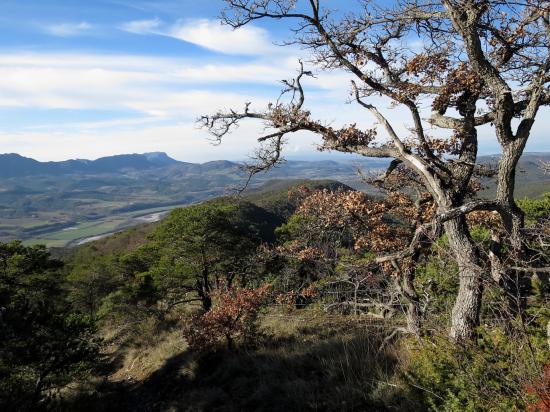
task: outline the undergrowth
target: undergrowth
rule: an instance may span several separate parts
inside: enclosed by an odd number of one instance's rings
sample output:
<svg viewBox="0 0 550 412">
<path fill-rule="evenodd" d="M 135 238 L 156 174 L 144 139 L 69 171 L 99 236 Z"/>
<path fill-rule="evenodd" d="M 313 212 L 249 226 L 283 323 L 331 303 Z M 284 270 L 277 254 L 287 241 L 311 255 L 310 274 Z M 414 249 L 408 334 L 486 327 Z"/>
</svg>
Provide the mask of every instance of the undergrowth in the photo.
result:
<svg viewBox="0 0 550 412">
<path fill-rule="evenodd" d="M 518 341 L 511 340 L 497 329 L 482 330 L 477 348 L 454 345 L 445 338 L 433 335 L 423 341 L 404 336 L 390 342 L 383 342 L 389 330 L 366 325 L 349 316 L 327 316 L 314 310 L 296 311 L 290 314 L 272 310 L 260 316 L 258 337 L 253 343 L 243 344 L 229 350 L 222 345 L 218 349 L 199 352 L 190 350 L 183 342 L 181 329 L 172 325 L 164 328 L 150 319 L 137 329 L 148 336 L 147 340 L 132 339 L 120 340 L 110 350 L 111 370 L 94 381 L 85 392 L 81 387 L 74 398 L 68 396 L 61 409 L 87 411 L 345 411 L 519 411 L 533 405 L 544 404 L 536 396 L 541 389 L 539 370 L 540 362 L 549 352 L 535 341 L 538 360 L 531 364 L 529 348 Z M 530 411 L 546 411 L 531 407 Z"/>
</svg>

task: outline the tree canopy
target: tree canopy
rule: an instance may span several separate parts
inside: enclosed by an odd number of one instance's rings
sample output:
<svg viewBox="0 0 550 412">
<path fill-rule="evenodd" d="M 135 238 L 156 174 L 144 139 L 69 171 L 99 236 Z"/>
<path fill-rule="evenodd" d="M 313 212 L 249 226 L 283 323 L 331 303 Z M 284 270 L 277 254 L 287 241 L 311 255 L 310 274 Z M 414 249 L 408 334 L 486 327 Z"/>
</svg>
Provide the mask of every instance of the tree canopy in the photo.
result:
<svg viewBox="0 0 550 412">
<path fill-rule="evenodd" d="M 68 302 L 63 277 L 60 271 L 62 264 L 59 260 L 52 259 L 43 246 L 27 247 L 18 242 L 0 243 L 0 328 L 2 339 L 0 362 L 0 404 L 4 410 L 33 410 L 42 406 L 47 399 L 52 390 L 60 388 L 88 370 L 96 359 L 99 341 L 95 336 L 95 328 L 89 317 L 72 311 Z"/>
<path fill-rule="evenodd" d="M 403 254 L 381 257 L 397 264 L 416 255 L 420 248 L 429 246 L 427 240 L 436 241 L 442 231 L 446 234 L 459 267 L 459 289 L 454 308 L 450 335 L 457 340 L 471 340 L 478 324 L 483 288 L 484 262 L 467 226 L 466 215 L 475 211 L 496 212 L 501 222 L 493 238 L 494 245 L 490 271 L 507 295 L 517 295 L 529 261 L 528 234 L 524 229 L 524 214 L 513 199 L 517 163 L 523 152 L 540 107 L 550 104 L 550 32 L 550 3 L 531 0 L 516 3 L 487 0 L 400 1 L 383 3 L 364 0 L 354 9 L 333 11 L 320 0 L 227 0 L 222 22 L 237 28 L 262 19 L 287 20 L 294 24 L 291 38 L 284 44 L 302 46 L 308 53 L 307 63 L 300 62 L 298 76 L 284 83 L 283 96 L 263 110 L 255 109 L 250 102 L 240 111 L 234 109 L 203 116 L 200 122 L 220 140 L 245 119 L 261 120 L 270 131 L 260 138 L 255 163 L 248 166 L 251 174 L 266 170 L 282 161 L 285 143 L 292 134 L 303 130 L 321 136 L 321 149 L 360 154 L 365 157 L 393 158 L 387 171 L 371 183 L 384 187 L 388 177 L 403 170 L 409 178 L 426 193 L 435 211 L 432 218 L 420 225 Z M 377 124 L 372 127 L 360 128 L 356 123 L 338 126 L 314 118 L 306 107 L 306 91 L 302 85 L 303 77 L 314 75 L 305 64 L 319 70 L 343 70 L 355 77 L 350 86 L 352 100 L 365 110 Z M 476 163 L 479 148 L 478 127 L 489 124 L 502 153 L 496 170 L 490 171 Z M 400 135 L 384 113 L 368 99 L 380 95 L 393 105 L 405 108 L 412 124 L 407 135 Z M 489 174 L 496 176 L 497 188 L 495 199 L 472 199 L 472 194 L 480 187 L 476 178 Z M 416 47 L 405 47 L 414 38 Z"/>
</svg>

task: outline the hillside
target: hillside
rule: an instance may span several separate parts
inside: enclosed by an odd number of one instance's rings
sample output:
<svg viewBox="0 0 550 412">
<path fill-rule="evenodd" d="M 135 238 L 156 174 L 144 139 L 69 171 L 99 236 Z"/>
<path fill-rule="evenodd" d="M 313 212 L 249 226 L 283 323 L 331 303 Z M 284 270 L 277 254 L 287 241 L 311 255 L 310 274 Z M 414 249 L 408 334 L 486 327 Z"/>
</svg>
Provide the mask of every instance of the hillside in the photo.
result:
<svg viewBox="0 0 550 412">
<path fill-rule="evenodd" d="M 518 171 L 516 175 L 515 196 L 519 199 L 526 197 L 538 197 L 542 194 L 550 190 L 550 174 L 545 174 L 540 166 L 542 161 L 546 162 L 550 161 L 550 153 L 524 153 L 518 164 Z M 494 180 L 488 180 L 483 182 L 487 189 L 483 191 L 483 196 L 490 197 L 494 195 Z M 484 156 L 480 158 L 480 163 L 496 166 L 499 156 Z"/>
<path fill-rule="evenodd" d="M 112 410 L 264 411 L 341 410 L 405 411 L 430 410 L 426 405 L 433 405 L 432 393 L 422 390 L 433 383 L 437 399 L 442 400 L 449 387 L 466 387 L 468 392 L 460 397 L 459 411 L 473 393 L 476 406 L 482 401 L 497 408 L 480 410 L 522 410 L 514 407 L 526 402 L 521 381 L 537 378 L 538 368 L 521 357 L 524 335 L 513 335 L 517 342 L 495 331 L 500 346 L 489 341 L 487 349 L 450 345 L 441 339 L 456 292 L 453 256 L 445 252 L 448 246 L 441 241 L 440 253 L 427 256 L 426 265 L 417 270 L 415 284 L 426 293 L 425 301 L 434 307 L 425 316 L 432 341 L 424 341 L 394 332 L 405 327 L 403 297 L 388 305 L 381 295 L 372 295 L 373 289 L 391 288 L 392 283 L 370 279 L 363 287 L 352 278 L 358 267 L 367 264 L 361 251 L 345 241 L 341 226 L 307 225 L 318 217 L 315 213 L 304 219 L 292 214 L 297 206 L 288 195 L 288 190 L 300 185 L 334 192 L 347 186 L 335 181 L 301 181 L 273 180 L 239 198 L 218 198 L 175 211 L 164 221 L 141 225 L 69 250 L 64 258 L 71 299 L 74 305 L 96 313 L 104 343 L 101 358 L 88 381 L 76 383 L 58 402 L 69 410 L 103 411 Z M 269 282 L 279 295 L 254 316 L 253 340 L 236 334 L 241 339 L 238 346 L 219 344 L 214 349 L 197 347 L 190 338 L 186 328 L 200 309 L 197 299 L 189 299 L 189 273 L 200 258 L 196 248 L 185 246 L 204 237 L 203 224 L 217 233 L 206 239 L 206 246 L 223 239 L 224 231 L 217 232 L 222 226 L 210 220 L 211 206 L 221 212 L 236 204 L 230 213 L 236 226 L 246 229 L 247 242 L 255 238 L 258 249 L 238 247 L 239 241 L 222 242 L 212 267 L 229 264 L 244 251 L 249 255 L 241 264 L 241 282 L 249 288 L 257 282 Z M 322 241 L 328 255 L 304 259 L 278 254 L 283 246 L 304 241 Z M 486 302 L 483 307 L 483 337 L 491 333 L 493 310 L 500 307 L 498 302 Z M 530 300 L 541 313 L 529 327 L 532 335 L 547 321 L 540 295 L 533 295 Z M 346 308 L 346 296 L 358 297 L 363 305 L 358 313 Z M 316 289 L 313 297 L 295 294 L 293 288 L 302 288 L 305 283 Z M 542 360 L 547 353 L 545 337 L 533 348 Z M 219 303 L 211 311 L 218 317 L 225 307 Z M 548 203 L 541 204 L 532 210 L 547 212 Z M 517 360 L 512 370 L 508 367 L 512 352 Z M 226 273 L 224 265 L 213 279 Z M 499 380 L 504 373 L 511 383 Z M 235 309 L 230 299 L 228 313 Z M 213 327 L 207 334 L 216 334 L 217 328 Z M 234 248 L 236 255 L 224 256 Z M 334 255 L 330 253 L 332 246 L 339 252 Z M 394 310 L 383 314 L 387 305 Z M 201 279 L 190 277 L 193 285 Z M 485 393 L 492 394 L 486 402 Z"/>
<path fill-rule="evenodd" d="M 262 217 L 268 216 L 268 224 L 272 230 L 288 219 L 295 209 L 293 202 L 289 201 L 288 194 L 289 190 L 301 186 L 317 189 L 327 189 L 331 190 L 350 187 L 339 182 L 328 180 L 321 181 L 301 180 L 273 180 L 259 187 L 248 191 L 241 196 L 241 201 L 248 202 L 258 207 Z M 92 260 L 98 257 L 108 255 L 117 255 L 130 252 L 147 243 L 148 236 L 158 227 L 159 221 L 149 223 L 143 223 L 131 228 L 127 228 L 111 235 L 79 245 L 73 249 L 56 247 L 52 248 L 52 253 L 57 256 L 82 259 L 84 255 Z M 266 241 L 272 236 L 267 234 Z"/>
<path fill-rule="evenodd" d="M 331 194 L 350 187 L 334 180 L 300 180 L 276 179 L 246 191 L 241 197 L 220 197 L 175 210 L 160 222 L 145 223 L 73 248 L 55 248 L 50 251 L 65 264 L 50 276 L 65 280 L 66 302 L 96 324 L 95 336 L 99 338 L 93 365 L 83 378 L 72 381 L 51 404 L 51 410 L 108 411 L 112 410 L 263 411 L 341 410 L 406 411 L 427 410 L 433 399 L 418 387 L 428 387 L 434 380 L 437 399 L 441 400 L 449 387 L 466 386 L 468 398 L 472 393 L 490 393 L 502 411 L 502 405 L 526 403 L 523 387 L 517 383 L 537 379 L 540 366 L 521 359 L 526 333 L 488 350 L 450 345 L 441 339 L 456 292 L 454 257 L 444 250 L 449 247 L 441 242 L 441 254 L 430 255 L 414 276 L 418 289 L 425 292 L 425 303 L 433 305 L 425 320 L 437 345 L 395 333 L 406 326 L 404 298 L 386 302 L 382 289 L 394 294 L 392 283 L 373 274 L 363 251 L 355 247 L 346 228 L 314 221 L 322 216 L 324 204 L 307 218 L 294 213 L 298 204 L 288 191 L 300 186 L 328 190 Z M 192 334 L 209 327 L 204 336 L 217 336 L 218 326 L 207 323 L 195 329 L 194 322 L 204 308 L 200 292 L 205 272 L 210 286 L 235 282 L 239 286 L 230 294 L 244 300 L 221 301 L 215 291 L 212 312 L 222 325 L 234 325 L 253 303 L 246 301 L 264 281 L 273 292 L 256 312 L 242 317 L 250 322 L 243 333 L 224 326 L 218 330 L 234 332 L 235 346 L 226 342 L 228 334 L 216 338 L 216 347 L 198 346 Z M 529 298 L 538 314 L 528 332 L 534 336 L 547 321 L 544 296 L 533 295 Z M 302 258 L 285 247 L 300 244 L 308 250 L 310 245 L 323 247 L 326 254 Z M 484 336 L 490 331 L 492 314 L 499 302 L 487 302 L 483 307 Z M 533 349 L 542 360 L 547 353 L 545 337 Z M 548 202 L 531 205 L 531 212 L 547 214 Z M 494 378 L 486 384 L 486 374 L 499 377 L 505 372 L 510 385 Z M 508 365 L 512 353 L 520 359 L 511 373 Z M 354 284 L 358 268 L 370 274 Z M 477 362 L 469 365 L 472 350 Z M 237 316 L 227 324 L 227 313 Z M 471 385 L 472 376 L 480 384 Z M 235 302 L 242 302 L 235 313 Z M 65 350 L 62 339 L 58 346 Z"/>
<path fill-rule="evenodd" d="M 200 164 L 181 162 L 171 158 L 164 153 L 147 153 L 111 156 L 94 160 L 70 160 L 59 162 L 41 162 L 14 154 L 0 155 L 0 240 L 22 239 L 28 243 L 41 243 L 60 247 L 77 244 L 133 226 L 158 220 L 173 208 L 229 194 L 244 184 L 245 176 L 240 163 L 225 161 L 213 161 Z M 387 165 L 387 160 L 320 161 L 289 161 L 266 173 L 255 176 L 249 188 L 251 193 L 261 185 L 286 185 L 285 181 L 330 179 L 342 182 L 357 189 L 370 190 L 357 175 L 358 168 L 367 174 L 378 173 Z M 526 153 L 520 162 L 516 192 L 518 198 L 540 196 L 550 185 L 550 176 L 543 173 L 538 167 L 539 160 L 550 160 L 549 153 Z M 487 188 L 482 196 L 491 196 L 493 181 L 482 182 Z M 497 157 L 480 157 L 480 163 L 496 164 Z"/>
</svg>

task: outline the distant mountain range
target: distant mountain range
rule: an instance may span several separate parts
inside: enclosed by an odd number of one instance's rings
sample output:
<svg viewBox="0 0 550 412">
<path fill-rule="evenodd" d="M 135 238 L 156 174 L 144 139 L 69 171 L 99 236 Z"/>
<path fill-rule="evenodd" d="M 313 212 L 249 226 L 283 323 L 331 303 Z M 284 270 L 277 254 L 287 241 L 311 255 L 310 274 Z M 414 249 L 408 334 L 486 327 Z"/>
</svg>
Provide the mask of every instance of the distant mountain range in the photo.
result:
<svg viewBox="0 0 550 412">
<path fill-rule="evenodd" d="M 172 158 L 163 152 L 151 152 L 140 154 L 123 154 L 99 158 L 95 160 L 75 159 L 55 162 L 55 161 L 42 162 L 13 153 L 7 154 L 0 154 L 0 178 L 5 178 L 44 175 L 50 175 L 54 176 L 76 174 L 80 175 L 93 174 L 127 173 L 134 171 L 142 172 L 153 169 L 169 168 L 186 173 L 193 172 L 206 172 L 214 170 L 230 169 L 240 167 L 240 163 L 223 160 L 213 161 L 200 164 L 179 161 Z M 291 161 L 282 166 L 281 170 L 288 170 L 299 169 L 306 165 L 315 165 L 332 168 L 336 167 L 339 169 L 350 162 L 326 161 Z M 375 159 L 368 161 L 370 167 L 384 167 L 388 161 Z"/>
<path fill-rule="evenodd" d="M 0 154 L 0 177 L 4 178 L 15 177 L 40 175 L 83 174 L 112 173 L 123 172 L 130 169 L 143 170 L 168 166 L 181 163 L 162 152 L 152 152 L 154 153 L 134 154 L 127 154 L 104 157 L 94 160 L 77 159 L 55 162 L 42 162 L 13 153 L 9 154 Z"/>
<path fill-rule="evenodd" d="M 151 152 L 139 154 L 124 154 L 102 157 L 95 160 L 79 159 L 73 159 L 62 161 L 52 161 L 42 162 L 14 153 L 0 154 L 0 178 L 6 178 L 45 175 L 67 175 L 76 174 L 80 175 L 140 172 L 156 169 L 168 168 L 177 169 L 183 172 L 206 172 L 214 170 L 232 169 L 241 166 L 241 163 L 222 160 L 199 163 L 182 162 L 172 158 L 163 152 Z M 369 159 L 367 160 L 342 161 L 324 160 L 302 161 L 289 161 L 280 166 L 272 173 L 279 174 L 287 172 L 291 174 L 296 171 L 308 166 L 313 168 L 332 169 L 339 171 L 359 166 L 369 168 L 383 168 L 388 164 L 388 160 L 382 159 Z M 524 154 L 520 162 L 520 169 L 528 169 L 537 168 L 541 161 L 550 161 L 550 153 L 542 152 L 531 152 Z M 479 156 L 479 163 L 494 163 L 498 162 L 499 155 Z"/>
<path fill-rule="evenodd" d="M 157 219 L 172 208 L 227 194 L 244 184 L 246 176 L 240 163 L 222 160 L 199 164 L 178 161 L 161 152 L 138 154 L 127 154 L 105 157 L 95 160 L 84 160 L 80 159 L 57 162 L 41 162 L 15 154 L 0 154 L 0 240 L 24 239 L 30 242 L 42 242 L 54 245 L 63 245 L 79 239 L 97 236 L 139 223 Z M 302 161 L 290 161 L 268 173 L 257 176 L 251 184 L 251 188 L 257 187 L 273 179 L 319 179 L 328 178 L 361 185 L 356 173 L 357 168 L 383 168 L 389 163 L 383 159 L 370 162 Z"/>
<path fill-rule="evenodd" d="M 97 236 L 139 223 L 157 219 L 172 208 L 227 194 L 236 187 L 242 187 L 246 176 L 241 163 L 222 160 L 199 164 L 178 161 L 161 152 L 139 154 L 127 154 L 105 157 L 94 160 L 79 159 L 56 162 L 42 162 L 16 154 L 0 154 L 0 240 L 20 239 L 60 246 L 86 238 Z M 358 159 L 346 161 L 289 161 L 270 171 L 256 176 L 251 185 L 251 190 L 273 180 L 306 179 L 327 179 L 339 181 L 359 189 L 369 189 L 358 176 L 356 171 L 378 173 L 387 166 L 389 161 L 385 159 Z M 550 153 L 527 153 L 522 158 L 517 179 L 517 197 L 536 196 L 550 189 L 550 176 L 544 174 L 538 166 L 541 160 L 550 161 Z M 498 156 L 481 157 L 479 162 L 496 164 Z M 490 181 L 485 181 L 485 195 L 490 196 L 495 185 Z"/>
</svg>

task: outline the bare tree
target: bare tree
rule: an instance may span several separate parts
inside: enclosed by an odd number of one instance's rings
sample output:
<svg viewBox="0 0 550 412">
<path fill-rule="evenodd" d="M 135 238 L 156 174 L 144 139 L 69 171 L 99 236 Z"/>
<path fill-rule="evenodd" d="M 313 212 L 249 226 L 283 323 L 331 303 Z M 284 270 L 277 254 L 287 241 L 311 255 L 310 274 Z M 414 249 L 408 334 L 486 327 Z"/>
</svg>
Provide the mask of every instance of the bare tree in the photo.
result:
<svg viewBox="0 0 550 412">
<path fill-rule="evenodd" d="M 466 215 L 477 210 L 496 211 L 501 217 L 507 235 L 495 240 L 492 272 L 501 274 L 503 288 L 510 286 L 505 280 L 523 276 L 525 271 L 519 270 L 528 252 L 523 231 L 524 223 L 523 214 L 514 201 L 514 180 L 518 161 L 523 151 L 540 107 L 550 104 L 549 84 L 550 80 L 550 2 L 537 0 L 400 0 L 391 3 L 363 0 L 355 10 L 334 12 L 322 6 L 320 0 L 226 0 L 227 6 L 221 17 L 225 23 L 237 28 L 261 19 L 290 20 L 295 24 L 292 37 L 287 43 L 301 46 L 310 52 L 310 65 L 321 70 L 344 70 L 355 77 L 352 87 L 353 100 L 371 114 L 385 134 L 385 141 L 380 142 L 376 127 L 364 131 L 353 124 L 338 128 L 316 119 L 304 107 L 305 95 L 301 79 L 311 74 L 302 67 L 294 80 L 286 82 L 285 92 L 293 96 L 285 102 L 280 99 L 261 111 L 252 111 L 247 103 L 243 111 L 218 112 L 200 120 L 220 140 L 245 118 L 262 120 L 273 132 L 259 138 L 258 161 L 249 167 L 252 174 L 269 168 L 281 161 L 286 136 L 299 131 L 308 131 L 321 136 L 323 149 L 358 154 L 369 157 L 394 159 L 384 176 L 389 177 L 400 163 L 417 176 L 435 204 L 436 212 L 433 219 L 419 227 L 409 246 L 393 256 L 379 259 L 401 260 L 415 255 L 419 239 L 434 238 L 443 229 L 459 267 L 459 290 L 453 310 L 450 336 L 458 341 L 472 339 L 479 321 L 484 272 L 478 248 L 472 240 L 466 222 Z M 497 194 L 493 200 L 479 200 L 471 197 L 469 188 L 477 169 L 478 140 L 477 127 L 491 124 L 502 152 L 497 169 Z M 367 99 L 374 95 L 382 96 L 407 109 L 413 125 L 408 136 L 400 136 L 386 116 Z M 431 112 L 425 119 L 421 106 L 431 105 Z M 422 46 L 413 48 L 406 46 L 413 40 Z"/>
</svg>

